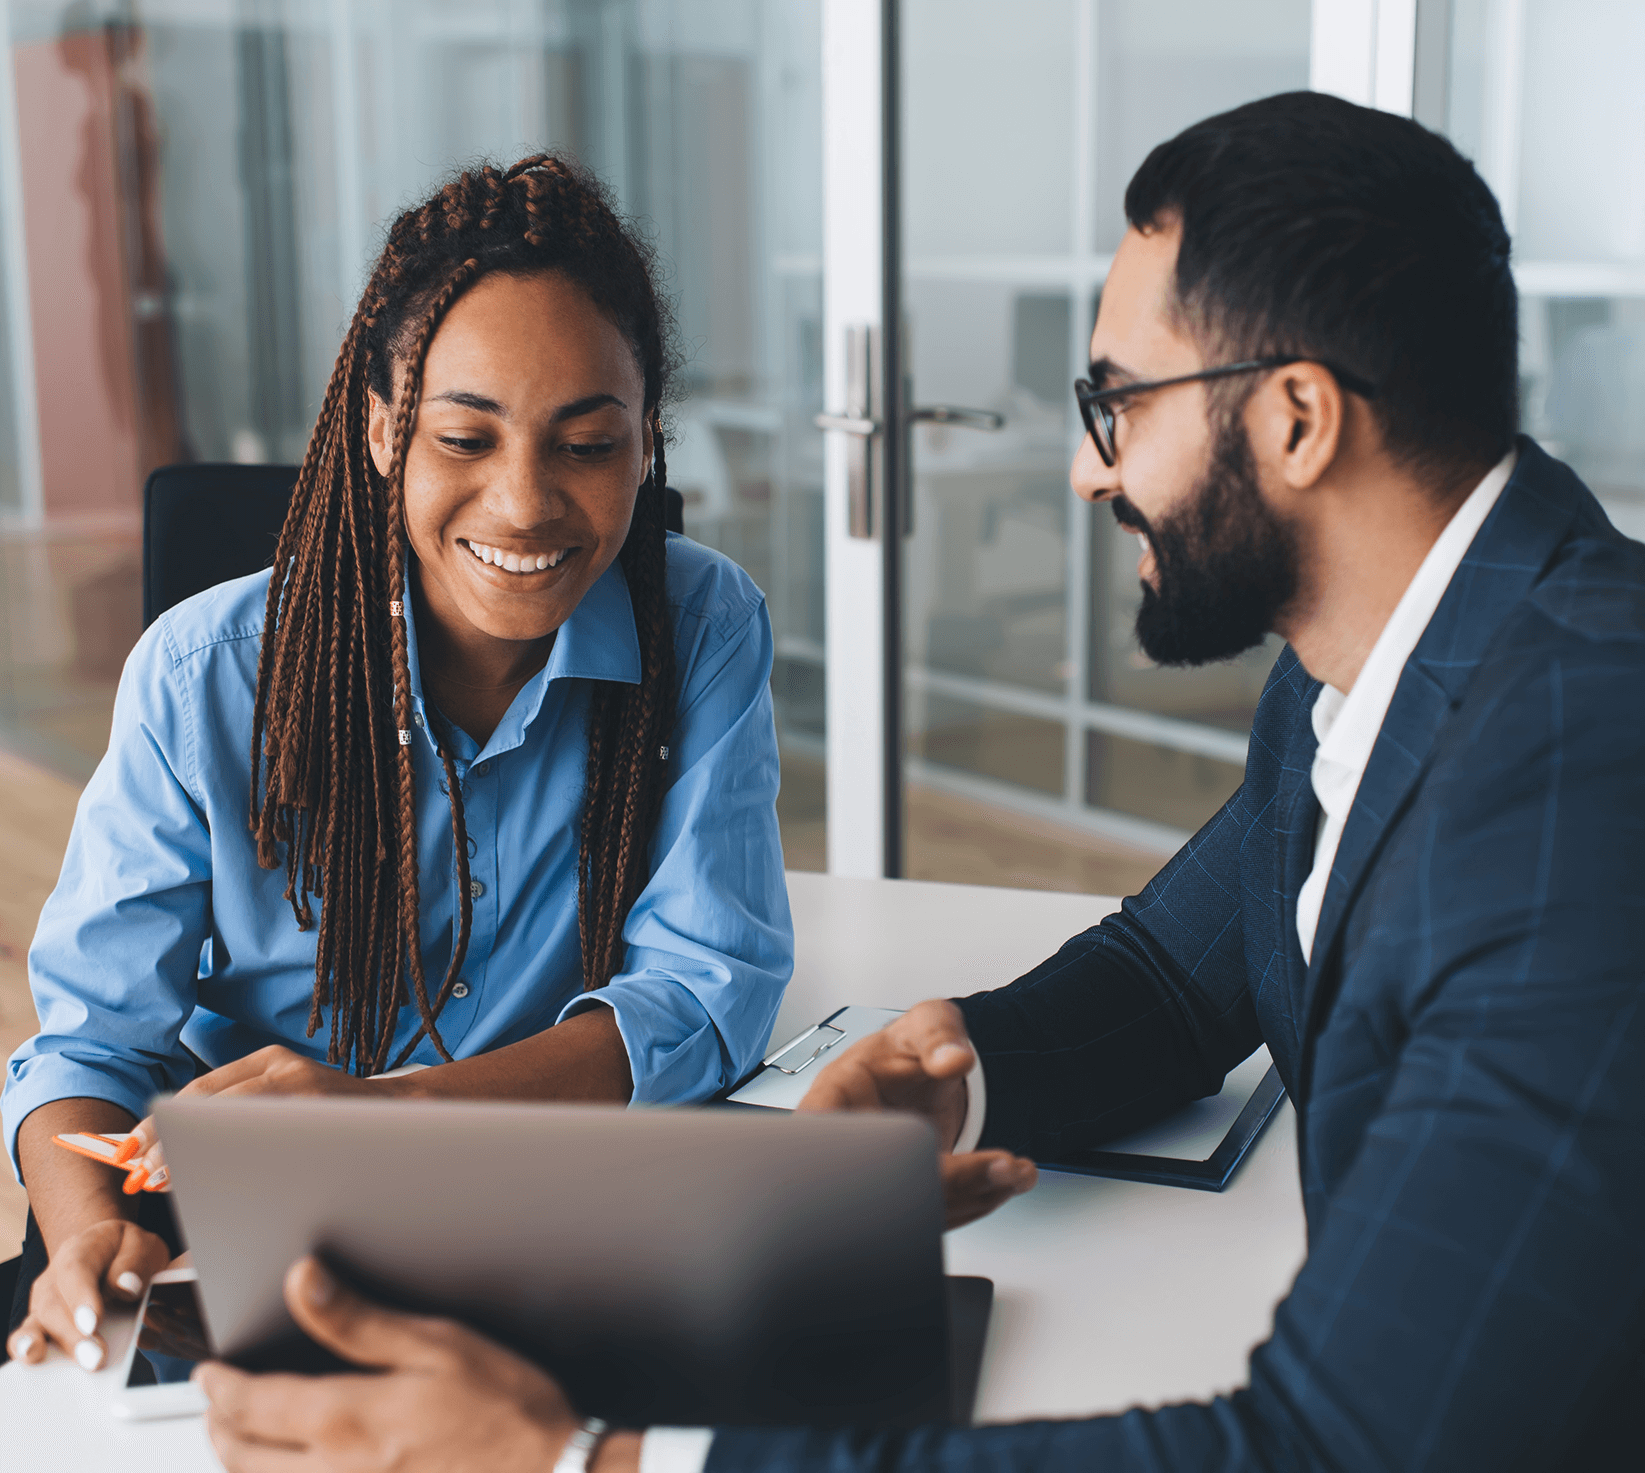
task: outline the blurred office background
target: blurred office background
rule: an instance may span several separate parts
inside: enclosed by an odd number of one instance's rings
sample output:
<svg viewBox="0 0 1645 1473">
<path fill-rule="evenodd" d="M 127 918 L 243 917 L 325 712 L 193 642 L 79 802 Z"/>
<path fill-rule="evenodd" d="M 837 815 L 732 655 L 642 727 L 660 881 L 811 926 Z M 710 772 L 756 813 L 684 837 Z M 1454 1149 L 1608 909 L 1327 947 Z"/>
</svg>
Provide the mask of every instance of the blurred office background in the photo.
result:
<svg viewBox="0 0 1645 1473">
<path fill-rule="evenodd" d="M 774 682 L 785 767 L 782 820 L 791 867 L 825 864 L 823 448 L 811 419 L 822 405 L 821 0 L 9 0 L 0 6 L 12 63 L 0 79 L 0 747 L 82 782 L 103 750 L 116 677 L 139 628 L 140 485 L 150 468 L 176 460 L 298 460 L 343 330 L 386 221 L 457 163 L 560 147 L 595 167 L 657 240 L 679 307 L 687 363 L 669 470 L 687 498 L 687 532 L 735 557 L 768 593 L 779 646 Z M 999 411 L 999 433 L 925 424 L 914 433 L 913 532 L 906 546 L 906 873 L 920 877 L 1111 892 L 1132 889 L 1239 784 L 1249 718 L 1274 650 L 1199 672 L 1154 669 L 1134 644 L 1135 542 L 1069 494 L 1065 472 L 1081 431 L 1071 401 L 1107 265 L 1123 232 L 1122 187 L 1149 147 L 1206 113 L 1310 81 L 1310 54 L 1324 0 L 903 0 L 902 219 L 909 367 L 916 397 Z M 1625 531 L 1645 536 L 1645 5 L 1625 0 L 1418 0 L 1416 115 L 1451 135 L 1496 187 L 1515 235 L 1523 302 L 1526 428 L 1589 479 Z"/>
</svg>

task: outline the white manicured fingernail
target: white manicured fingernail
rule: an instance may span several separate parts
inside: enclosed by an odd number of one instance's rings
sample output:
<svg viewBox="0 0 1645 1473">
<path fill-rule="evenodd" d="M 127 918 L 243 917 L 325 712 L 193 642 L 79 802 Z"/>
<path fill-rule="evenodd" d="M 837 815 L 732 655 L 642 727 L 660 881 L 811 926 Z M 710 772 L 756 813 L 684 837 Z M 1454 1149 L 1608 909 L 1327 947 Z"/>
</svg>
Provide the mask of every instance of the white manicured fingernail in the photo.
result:
<svg viewBox="0 0 1645 1473">
<path fill-rule="evenodd" d="M 18 1360 L 26 1358 L 34 1347 L 35 1339 L 32 1334 L 25 1333 L 18 1336 L 13 1345 L 13 1357 Z"/>
<path fill-rule="evenodd" d="M 98 1343 L 90 1339 L 84 1339 L 78 1343 L 73 1354 L 80 1367 L 88 1372 L 97 1370 L 102 1366 L 104 1358 L 104 1350 Z"/>
<path fill-rule="evenodd" d="M 140 1276 L 130 1270 L 119 1276 L 116 1280 L 117 1286 L 134 1297 L 141 1293 L 143 1285 Z"/>
<path fill-rule="evenodd" d="M 76 1327 L 82 1335 L 89 1336 L 95 1333 L 98 1323 L 98 1317 L 94 1309 L 89 1305 L 82 1305 L 74 1312 L 74 1322 Z"/>
</svg>

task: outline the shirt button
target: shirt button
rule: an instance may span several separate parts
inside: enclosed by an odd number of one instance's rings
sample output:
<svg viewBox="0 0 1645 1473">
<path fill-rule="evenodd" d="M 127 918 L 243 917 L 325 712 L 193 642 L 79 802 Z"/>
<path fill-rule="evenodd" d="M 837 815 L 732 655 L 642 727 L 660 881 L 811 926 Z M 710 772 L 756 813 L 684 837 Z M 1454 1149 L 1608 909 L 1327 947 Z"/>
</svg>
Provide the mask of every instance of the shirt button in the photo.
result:
<svg viewBox="0 0 1645 1473">
<path fill-rule="evenodd" d="M 415 726 L 421 729 L 424 725 L 424 718 L 420 711 L 414 711 L 412 719 Z"/>
<path fill-rule="evenodd" d="M 483 777 L 487 775 L 492 764 L 489 759 L 477 764 L 474 770 L 477 775 Z"/>
<path fill-rule="evenodd" d="M 472 879 L 470 883 L 470 894 L 473 899 L 477 899 L 483 896 L 486 888 L 483 882 L 477 879 Z"/>
<path fill-rule="evenodd" d="M 452 990 L 452 997 L 459 999 L 465 998 L 469 995 L 470 989 L 466 981 L 459 980 L 454 986 Z"/>
</svg>

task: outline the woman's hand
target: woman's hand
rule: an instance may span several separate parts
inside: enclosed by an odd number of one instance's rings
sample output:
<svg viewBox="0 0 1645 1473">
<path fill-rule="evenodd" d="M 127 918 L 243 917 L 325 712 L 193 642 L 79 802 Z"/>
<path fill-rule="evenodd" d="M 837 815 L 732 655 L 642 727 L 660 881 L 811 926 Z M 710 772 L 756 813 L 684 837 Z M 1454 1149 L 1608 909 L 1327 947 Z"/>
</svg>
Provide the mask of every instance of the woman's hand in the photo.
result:
<svg viewBox="0 0 1645 1473">
<path fill-rule="evenodd" d="M 293 1096 L 373 1093 L 384 1095 L 393 1092 L 393 1080 L 362 1080 L 343 1069 L 311 1059 L 278 1045 L 265 1047 L 197 1078 L 178 1092 L 179 1097 L 264 1094 Z M 125 1192 L 169 1190 L 169 1179 L 153 1116 L 139 1122 L 115 1159 L 129 1171 Z"/>
<path fill-rule="evenodd" d="M 229 1473 L 275 1468 L 298 1470 L 438 1470 L 442 1473 L 540 1473 L 552 1467 L 579 1420 L 556 1383 L 534 1365 L 452 1321 L 403 1314 L 373 1304 L 344 1287 L 312 1258 L 299 1261 L 286 1275 L 285 1299 L 295 1321 L 311 1338 L 350 1362 L 381 1372 L 374 1375 L 252 1375 L 212 1362 L 194 1373 L 209 1402 L 207 1429 L 216 1453 Z M 614 1434 L 629 1445 L 631 1467 L 637 1463 L 638 1437 Z M 599 1468 L 617 1466 L 602 1456 Z"/>
<path fill-rule="evenodd" d="M 797 1108 L 802 1111 L 903 1111 L 924 1117 L 935 1127 L 942 1153 L 939 1163 L 945 1202 L 946 1227 L 952 1229 L 986 1215 L 1013 1196 L 1030 1190 L 1038 1180 L 1034 1163 L 1003 1150 L 973 1151 L 954 1156 L 952 1149 L 964 1125 L 968 1103 L 966 1079 L 976 1060 L 961 1013 L 951 1002 L 934 1000 L 920 1003 L 885 1028 L 859 1041 L 822 1071 Z"/>
<path fill-rule="evenodd" d="M 99 1222 L 60 1242 L 31 1289 L 29 1313 L 10 1339 L 7 1349 L 14 1360 L 36 1364 L 45 1358 L 48 1341 L 57 1343 L 87 1371 L 100 1370 L 107 1358 L 107 1345 L 98 1332 L 108 1297 L 127 1302 L 137 1302 L 151 1276 L 167 1267 L 172 1255 L 164 1240 L 131 1222 L 116 1218 Z"/>
</svg>

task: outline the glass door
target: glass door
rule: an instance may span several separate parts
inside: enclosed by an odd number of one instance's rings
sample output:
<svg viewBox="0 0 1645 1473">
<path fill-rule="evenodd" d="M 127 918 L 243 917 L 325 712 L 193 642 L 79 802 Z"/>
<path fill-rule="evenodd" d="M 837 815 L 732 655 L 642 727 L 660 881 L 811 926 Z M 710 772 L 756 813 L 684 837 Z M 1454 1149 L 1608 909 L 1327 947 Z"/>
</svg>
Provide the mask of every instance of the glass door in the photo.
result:
<svg viewBox="0 0 1645 1473">
<path fill-rule="evenodd" d="M 1006 21 L 989 0 L 903 0 L 901 7 L 901 293 L 912 525 L 902 547 L 904 871 L 910 877 L 1097 891 L 1134 890 L 1242 781 L 1248 723 L 1276 646 L 1228 664 L 1190 671 L 1157 669 L 1138 651 L 1131 628 L 1138 597 L 1134 538 L 1121 535 L 1109 512 L 1077 501 L 1066 478 L 1081 432 L 1070 383 L 1086 369 L 1090 331 L 1109 261 L 1124 232 L 1123 187 L 1149 149 L 1199 118 L 1253 98 L 1309 85 L 1313 10 L 1307 0 L 1269 0 L 1231 7 L 1218 0 L 1018 0 Z M 931 403 L 993 413 L 1001 428 L 974 417 L 920 418 Z"/>
</svg>

